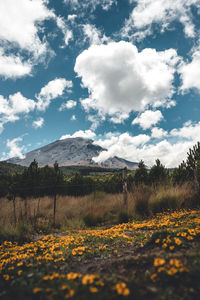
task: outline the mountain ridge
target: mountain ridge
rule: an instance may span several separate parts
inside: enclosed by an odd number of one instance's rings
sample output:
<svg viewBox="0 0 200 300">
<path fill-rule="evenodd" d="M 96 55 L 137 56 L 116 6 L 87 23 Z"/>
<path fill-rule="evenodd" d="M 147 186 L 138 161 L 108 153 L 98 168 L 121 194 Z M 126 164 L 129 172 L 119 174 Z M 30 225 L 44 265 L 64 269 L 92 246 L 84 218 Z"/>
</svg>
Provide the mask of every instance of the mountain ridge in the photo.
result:
<svg viewBox="0 0 200 300">
<path fill-rule="evenodd" d="M 14 157 L 7 160 L 5 162 L 17 164 L 23 166 L 29 166 L 34 159 L 38 162 L 38 166 L 42 167 L 46 165 L 52 166 L 56 160 L 60 166 L 99 166 L 111 168 L 122 168 L 126 167 L 129 169 L 133 169 L 137 168 L 138 164 L 137 162 L 132 162 L 119 157 L 115 156 L 106 160 L 100 164 L 95 163 L 92 159 L 97 156 L 103 151 L 108 150 L 98 145 L 93 144 L 93 140 L 89 139 L 85 139 L 80 137 L 70 138 L 55 141 L 49 144 L 31 151 L 25 154 L 25 159 Z"/>
</svg>

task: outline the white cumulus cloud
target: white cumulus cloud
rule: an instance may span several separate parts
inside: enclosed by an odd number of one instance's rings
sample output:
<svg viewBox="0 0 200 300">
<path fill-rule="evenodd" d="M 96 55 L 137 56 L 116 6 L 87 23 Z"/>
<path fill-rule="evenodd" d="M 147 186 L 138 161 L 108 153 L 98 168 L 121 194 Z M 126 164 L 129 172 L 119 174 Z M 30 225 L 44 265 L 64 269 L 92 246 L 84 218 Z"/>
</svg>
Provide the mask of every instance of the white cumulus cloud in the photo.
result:
<svg viewBox="0 0 200 300">
<path fill-rule="evenodd" d="M 96 135 L 93 131 L 89 130 L 84 130 L 86 131 L 80 130 L 71 135 L 69 134 L 63 135 L 60 139 L 62 140 L 68 138 L 73 138 L 80 137 L 88 139 L 94 139 Z"/>
<path fill-rule="evenodd" d="M 141 128 L 145 130 L 150 128 L 154 125 L 155 125 L 163 119 L 163 115 L 162 114 L 159 110 L 153 111 L 148 110 L 141 114 L 132 121 L 132 125 L 138 124 Z"/>
<path fill-rule="evenodd" d="M 154 127 L 153 129 L 152 127 L 151 133 L 151 137 L 154 138 L 159 139 L 168 135 L 168 132 L 166 131 L 162 128 Z"/>
<path fill-rule="evenodd" d="M 192 38 L 196 36 L 196 30 L 193 21 L 192 8 L 196 6 L 197 10 L 197 13 L 199 13 L 200 4 L 199 0 L 136 0 L 131 0 L 129 1 L 135 5 L 129 17 L 126 21 L 122 31 L 123 36 L 130 37 L 132 38 L 137 37 L 141 39 L 152 33 L 152 26 L 156 24 L 158 29 L 162 32 L 166 30 L 170 25 L 174 21 L 179 21 L 183 25 L 183 29 L 186 36 Z"/>
<path fill-rule="evenodd" d="M 7 154 L 7 157 L 3 159 L 7 159 L 13 157 L 17 157 L 21 159 L 25 158 L 25 155 L 23 153 L 26 149 L 26 147 L 24 146 L 20 146 L 19 144 L 23 139 L 22 137 L 19 137 L 15 138 L 11 140 L 8 139 L 6 145 L 10 150 L 9 151 Z"/>
<path fill-rule="evenodd" d="M 69 81 L 63 78 L 56 78 L 48 83 L 47 85 L 42 88 L 40 92 L 37 96 L 38 101 L 37 105 L 37 109 L 43 111 L 41 110 L 45 110 L 49 105 L 51 101 L 52 100 L 58 97 L 63 95 L 65 89 L 66 89 L 70 90 L 72 87 L 73 86 L 72 81 Z"/>
<path fill-rule="evenodd" d="M 176 69 L 176 65 L 179 59 L 175 50 L 171 49 L 159 52 L 154 49 L 145 49 L 139 53 L 135 45 L 123 41 L 119 42 L 113 42 L 106 45 L 92 45 L 89 49 L 84 51 L 76 58 L 75 71 L 82 80 L 83 87 L 88 88 L 89 94 L 89 98 L 81 100 L 82 105 L 87 112 L 91 109 L 95 109 L 104 114 L 114 115 L 117 113 L 128 113 L 132 111 L 142 111 L 150 106 L 156 107 L 161 106 L 166 106 L 174 92 L 173 82 Z"/>
<path fill-rule="evenodd" d="M 68 100 L 67 102 L 62 104 L 59 109 L 59 111 L 62 111 L 66 109 L 71 109 L 75 107 L 76 107 L 77 103 L 76 101 L 72 100 Z"/>
<path fill-rule="evenodd" d="M 26 75 L 30 75 L 31 74 L 32 66 L 31 62 L 23 62 L 23 61 L 19 56 L 11 55 L 5 55 L 3 49 L 0 48 L 0 76 L 1 76 L 7 79 L 8 78 L 15 78 L 22 77 Z"/>
<path fill-rule="evenodd" d="M 193 88 L 198 90 L 200 93 L 200 50 L 197 50 L 193 53 L 191 62 L 186 62 L 182 63 L 179 69 L 179 72 L 182 80 L 182 84 L 180 90 L 183 92 L 187 92 L 188 90 Z"/>
<path fill-rule="evenodd" d="M 41 128 L 43 126 L 44 122 L 44 118 L 40 117 L 40 118 L 36 120 L 32 123 L 33 127 L 37 129 L 37 128 Z"/>
</svg>

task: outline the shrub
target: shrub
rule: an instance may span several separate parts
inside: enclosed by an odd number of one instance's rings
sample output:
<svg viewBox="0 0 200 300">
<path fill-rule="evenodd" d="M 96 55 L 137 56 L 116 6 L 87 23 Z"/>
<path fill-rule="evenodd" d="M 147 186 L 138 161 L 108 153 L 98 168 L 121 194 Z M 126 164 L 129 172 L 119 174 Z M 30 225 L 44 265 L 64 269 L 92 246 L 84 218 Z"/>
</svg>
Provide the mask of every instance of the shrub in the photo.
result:
<svg viewBox="0 0 200 300">
<path fill-rule="evenodd" d="M 86 214 L 88 215 L 84 216 L 83 220 L 86 226 L 89 227 L 97 226 L 97 225 L 102 223 L 103 222 L 103 218 L 100 216 L 96 216 L 90 213 L 91 214 Z"/>
<path fill-rule="evenodd" d="M 153 196 L 155 197 L 151 199 L 149 203 L 149 209 L 154 213 L 162 212 L 169 209 L 174 209 L 178 208 L 179 204 L 179 200 L 177 196 L 175 195 L 164 195 L 161 197 L 157 196 Z"/>
<path fill-rule="evenodd" d="M 128 223 L 129 221 L 129 216 L 127 212 L 123 211 L 121 211 L 118 215 L 118 223 L 121 223 L 119 224 L 124 223 Z"/>
<path fill-rule="evenodd" d="M 134 212 L 136 215 L 145 216 L 149 215 L 149 200 L 152 194 L 152 188 L 144 185 L 139 185 L 141 186 L 136 186 L 132 192 L 133 199 L 134 205 Z"/>
</svg>

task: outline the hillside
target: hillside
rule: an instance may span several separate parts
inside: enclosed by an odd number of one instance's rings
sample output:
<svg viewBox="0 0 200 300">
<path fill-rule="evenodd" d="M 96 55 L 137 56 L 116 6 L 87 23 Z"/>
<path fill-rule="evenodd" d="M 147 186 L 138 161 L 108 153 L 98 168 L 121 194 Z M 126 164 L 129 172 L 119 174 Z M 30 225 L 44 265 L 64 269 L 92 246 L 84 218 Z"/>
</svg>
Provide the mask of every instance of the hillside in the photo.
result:
<svg viewBox="0 0 200 300">
<path fill-rule="evenodd" d="M 5 162 L 0 162 L 0 175 L 10 174 L 11 175 L 17 173 L 22 173 L 24 171 L 25 167 L 20 165 L 15 164 L 6 162 L 4 161 Z"/>
</svg>

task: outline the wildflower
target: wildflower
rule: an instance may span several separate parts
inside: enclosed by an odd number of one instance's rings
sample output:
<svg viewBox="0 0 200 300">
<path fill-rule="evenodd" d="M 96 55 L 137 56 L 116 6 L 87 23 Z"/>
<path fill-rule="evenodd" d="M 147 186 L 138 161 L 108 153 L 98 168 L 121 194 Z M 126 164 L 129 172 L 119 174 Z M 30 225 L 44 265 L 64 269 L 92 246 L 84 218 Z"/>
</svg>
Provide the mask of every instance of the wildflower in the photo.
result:
<svg viewBox="0 0 200 300">
<path fill-rule="evenodd" d="M 169 247 L 170 250 L 174 250 L 175 247 L 173 245 Z"/>
<path fill-rule="evenodd" d="M 127 288 L 126 283 L 122 282 L 120 282 L 116 284 L 114 288 L 116 290 L 119 295 L 128 296 L 130 294 L 130 290 Z"/>
<path fill-rule="evenodd" d="M 164 243 L 162 246 L 162 248 L 166 248 L 167 247 L 167 243 Z"/>
<path fill-rule="evenodd" d="M 91 293 L 97 293 L 99 291 L 97 287 L 93 286 L 90 286 L 89 289 Z"/>
<path fill-rule="evenodd" d="M 169 264 L 172 265 L 173 265 L 178 268 L 182 266 L 182 263 L 177 259 L 170 259 Z"/>
<path fill-rule="evenodd" d="M 70 280 L 75 280 L 76 278 L 80 278 L 82 275 L 79 273 L 75 273 L 71 272 L 67 274 L 67 279 Z"/>
<path fill-rule="evenodd" d="M 165 259 L 159 258 L 155 258 L 154 261 L 154 266 L 157 266 L 155 267 L 160 266 L 165 264 Z"/>
<path fill-rule="evenodd" d="M 21 270 L 20 269 L 17 273 L 19 277 L 21 275 L 23 271 Z"/>
<path fill-rule="evenodd" d="M 182 232 L 181 235 L 182 237 L 186 237 L 187 233 L 186 232 Z"/>
<path fill-rule="evenodd" d="M 175 268 L 173 267 L 171 268 L 167 271 L 168 275 L 173 275 L 177 273 L 179 271 Z"/>
<path fill-rule="evenodd" d="M 159 243 L 160 241 L 160 239 L 156 239 L 155 242 L 155 243 Z"/>
<path fill-rule="evenodd" d="M 73 297 L 75 292 L 74 291 L 74 290 L 70 288 L 69 287 L 68 292 L 69 293 L 65 294 L 65 298 L 67 299 Z"/>
<path fill-rule="evenodd" d="M 182 243 L 180 239 L 178 238 L 174 238 L 175 242 L 177 245 L 181 245 Z"/>
<path fill-rule="evenodd" d="M 42 291 L 42 288 L 36 287 L 33 289 L 33 293 L 36 294 Z"/>
<path fill-rule="evenodd" d="M 89 275 L 85 275 L 82 279 L 82 283 L 83 285 L 92 284 L 93 283 L 95 279 L 99 279 L 99 276 L 96 274 L 91 274 Z"/>
<path fill-rule="evenodd" d="M 10 276 L 7 274 L 3 275 L 3 276 L 6 281 L 9 280 Z"/>
<path fill-rule="evenodd" d="M 152 279 L 150 280 L 154 280 L 157 276 L 157 274 L 155 273 L 153 273 L 150 278 Z"/>
</svg>

